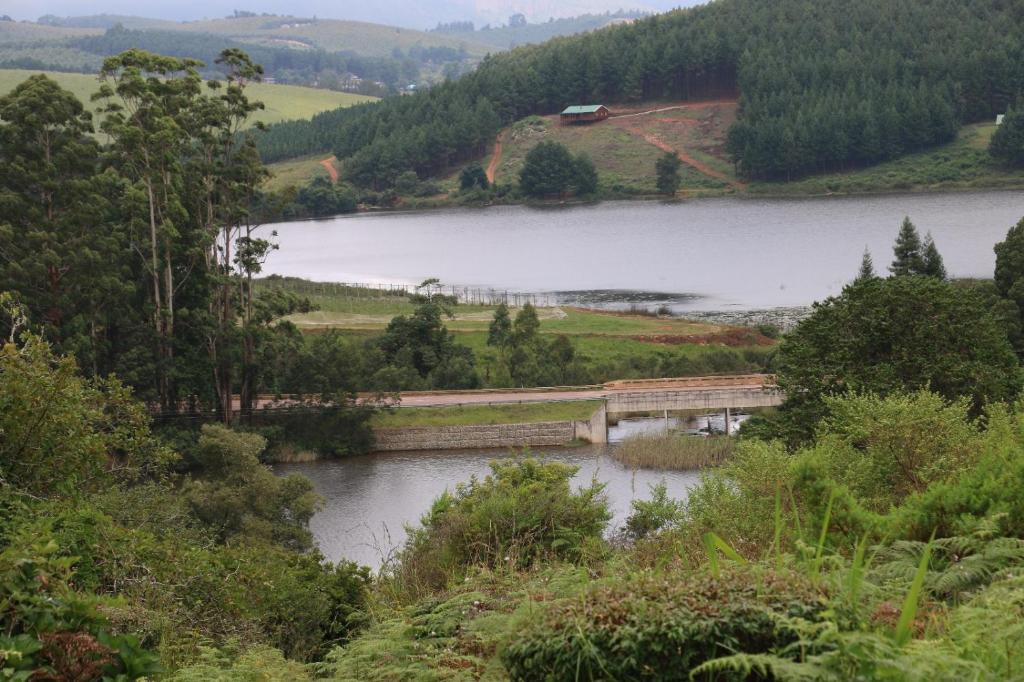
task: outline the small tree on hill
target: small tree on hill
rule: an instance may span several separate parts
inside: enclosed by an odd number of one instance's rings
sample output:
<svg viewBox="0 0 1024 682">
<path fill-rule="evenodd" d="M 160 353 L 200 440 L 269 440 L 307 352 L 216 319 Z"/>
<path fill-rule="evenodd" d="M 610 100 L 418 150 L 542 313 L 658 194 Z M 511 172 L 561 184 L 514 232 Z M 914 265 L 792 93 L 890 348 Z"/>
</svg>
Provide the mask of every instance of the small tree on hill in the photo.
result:
<svg viewBox="0 0 1024 682">
<path fill-rule="evenodd" d="M 922 242 L 916 228 L 909 218 L 905 216 L 894 246 L 894 259 L 889 269 L 893 276 L 900 276 L 922 274 L 924 270 L 924 258 Z"/>
<path fill-rule="evenodd" d="M 947 274 L 942 257 L 938 251 L 930 232 L 926 234 L 923 246 L 923 268 L 921 274 L 944 280 L 947 279 Z"/>
<path fill-rule="evenodd" d="M 595 193 L 598 188 L 598 175 L 595 166 L 587 154 L 580 154 L 574 160 L 576 171 L 574 184 L 577 195 L 590 195 Z"/>
<path fill-rule="evenodd" d="M 464 191 L 472 190 L 477 188 L 486 190 L 490 186 L 485 172 L 480 164 L 475 163 L 464 168 L 460 175 L 460 189 Z"/>
<path fill-rule="evenodd" d="M 869 250 L 865 247 L 861 263 L 855 283 L 857 283 L 876 278 L 873 264 L 873 260 Z"/>
<path fill-rule="evenodd" d="M 658 191 L 667 195 L 675 195 L 679 188 L 680 184 L 679 171 L 681 166 L 681 162 L 677 154 L 671 152 L 667 152 L 657 160 L 655 167 L 657 179 L 656 183 Z"/>
<path fill-rule="evenodd" d="M 1007 164 L 1018 167 L 1024 167 L 1024 107 L 1019 102 L 1016 107 L 1007 112 L 1002 123 L 997 129 L 990 142 L 989 151 L 992 157 Z"/>
<path fill-rule="evenodd" d="M 520 173 L 519 185 L 522 192 L 528 196 L 538 198 L 554 195 L 562 196 L 571 188 L 581 195 L 591 194 L 597 190 L 598 177 L 592 161 L 584 155 L 573 157 L 564 145 L 550 140 L 538 144 L 527 153 L 524 165 Z"/>
</svg>

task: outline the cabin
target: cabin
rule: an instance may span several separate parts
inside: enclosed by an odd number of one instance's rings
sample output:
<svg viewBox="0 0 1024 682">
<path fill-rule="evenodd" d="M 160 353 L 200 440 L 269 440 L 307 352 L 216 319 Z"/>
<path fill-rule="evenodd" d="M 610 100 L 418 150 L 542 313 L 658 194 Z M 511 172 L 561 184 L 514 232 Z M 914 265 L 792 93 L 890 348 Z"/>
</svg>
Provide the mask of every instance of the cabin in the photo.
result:
<svg viewBox="0 0 1024 682">
<path fill-rule="evenodd" d="M 568 107 L 560 113 L 560 122 L 562 125 L 591 123 L 604 120 L 609 117 L 610 113 L 609 109 L 603 105 L 576 105 Z"/>
</svg>

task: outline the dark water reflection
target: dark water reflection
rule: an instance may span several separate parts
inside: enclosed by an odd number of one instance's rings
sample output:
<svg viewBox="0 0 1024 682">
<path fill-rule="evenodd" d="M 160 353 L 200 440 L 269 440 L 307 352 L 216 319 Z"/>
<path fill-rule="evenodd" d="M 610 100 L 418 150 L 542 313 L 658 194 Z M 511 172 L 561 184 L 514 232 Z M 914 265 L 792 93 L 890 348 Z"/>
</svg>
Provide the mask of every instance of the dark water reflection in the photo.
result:
<svg viewBox="0 0 1024 682">
<path fill-rule="evenodd" d="M 493 450 L 459 450 L 387 453 L 309 463 L 277 465 L 274 470 L 279 474 L 298 473 L 309 477 L 326 501 L 325 508 L 312 519 L 311 528 L 323 553 L 331 560 L 349 559 L 377 568 L 385 557 L 405 540 L 404 524 L 417 523 L 437 496 L 474 475 L 482 476 L 489 472 L 489 462 L 496 459 L 521 456 L 520 452 Z M 610 528 L 622 527 L 633 499 L 650 499 L 650 486 L 664 480 L 672 497 L 684 499 L 689 489 L 699 481 L 698 472 L 628 470 L 608 455 L 614 444 L 603 446 L 587 446 L 575 448 L 534 448 L 532 454 L 546 460 L 563 462 L 580 468 L 573 482 L 574 487 L 588 485 L 593 476 L 607 484 L 606 490 L 614 517 Z M 627 429 L 631 431 L 663 428 L 662 420 L 632 420 L 612 430 L 612 439 L 616 438 Z"/>
</svg>

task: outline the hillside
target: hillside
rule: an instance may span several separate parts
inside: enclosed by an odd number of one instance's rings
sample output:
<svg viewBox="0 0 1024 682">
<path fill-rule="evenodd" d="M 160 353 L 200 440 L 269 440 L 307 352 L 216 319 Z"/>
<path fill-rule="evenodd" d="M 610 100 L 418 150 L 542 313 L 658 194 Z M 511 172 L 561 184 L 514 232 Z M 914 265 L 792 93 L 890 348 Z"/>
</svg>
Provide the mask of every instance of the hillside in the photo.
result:
<svg viewBox="0 0 1024 682">
<path fill-rule="evenodd" d="M 739 113 L 723 140 L 730 164 L 747 180 L 788 180 L 876 165 L 952 142 L 963 124 L 986 122 L 1005 111 L 1024 82 L 1024 16 L 999 0 L 959 3 L 945 1 L 833 0 L 724 0 L 574 37 L 557 39 L 493 56 L 460 80 L 429 91 L 271 131 L 263 146 L 276 160 L 321 151 L 335 153 L 357 184 L 379 190 L 392 187 L 399 176 L 412 169 L 420 178 L 442 176 L 465 161 L 483 159 L 499 130 L 529 115 L 552 115 L 569 104 L 598 102 L 619 107 L 647 101 L 685 102 L 739 96 Z"/>
<path fill-rule="evenodd" d="M 560 126 L 557 116 L 531 117 L 521 120 L 501 133 L 503 149 L 496 161 L 493 152 L 487 161 L 487 167 L 493 170 L 492 180 L 499 184 L 515 184 L 527 152 L 541 141 L 552 140 L 564 144 L 575 154 L 585 153 L 593 160 L 598 170 L 602 191 L 613 194 L 654 194 L 655 190 L 654 162 L 666 151 L 672 151 L 685 161 L 681 171 L 683 193 L 731 190 L 743 186 L 734 174 L 724 149 L 725 133 L 736 118 L 736 102 L 716 101 L 679 103 L 654 102 L 616 109 L 612 118 L 602 123 L 588 126 Z"/>
<path fill-rule="evenodd" d="M 255 83 L 249 85 L 248 91 L 252 99 L 262 101 L 266 108 L 253 119 L 269 124 L 289 120 L 308 118 L 320 112 L 372 100 L 373 98 L 352 94 L 295 86 Z M 95 75 L 50 72 L 46 73 L 95 112 L 96 105 L 90 102 L 91 95 L 97 91 L 99 83 Z M 14 69 L 0 69 L 0 93 L 6 93 L 37 71 Z"/>
<path fill-rule="evenodd" d="M 176 31 L 228 37 L 240 42 L 300 49 L 322 49 L 329 52 L 351 52 L 370 57 L 390 57 L 395 49 L 405 52 L 414 47 L 459 49 L 463 47 L 474 57 L 483 57 L 490 49 L 465 38 L 359 21 L 281 16 L 230 17 L 181 22 L 122 15 L 76 17 L 65 21 L 75 26 L 59 27 L 23 22 L 0 22 L 0 42 L 6 32 L 10 37 L 5 40 L 50 40 L 73 36 L 101 34 L 105 29 L 121 24 L 126 28 L 139 30 Z"/>
</svg>

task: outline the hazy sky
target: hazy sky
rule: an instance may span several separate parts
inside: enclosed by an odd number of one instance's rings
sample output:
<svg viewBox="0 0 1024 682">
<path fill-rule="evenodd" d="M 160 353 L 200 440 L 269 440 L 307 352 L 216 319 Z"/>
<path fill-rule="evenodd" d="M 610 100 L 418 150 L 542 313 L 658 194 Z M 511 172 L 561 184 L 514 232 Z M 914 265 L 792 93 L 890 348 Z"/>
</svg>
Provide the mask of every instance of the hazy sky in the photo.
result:
<svg viewBox="0 0 1024 682">
<path fill-rule="evenodd" d="M 500 23 L 510 14 L 521 10 L 534 20 L 542 20 L 552 16 L 569 16 L 589 12 L 614 11 L 618 9 L 667 9 L 680 4 L 696 4 L 692 0 L 138 0 L 0 0 L 0 14 L 8 14 L 19 20 L 34 20 L 42 15 L 75 16 L 104 13 L 123 14 L 178 20 L 223 17 L 236 9 L 294 15 L 369 21 L 419 28 L 431 27 L 440 21 L 475 20 L 479 25 L 487 21 Z"/>
</svg>

